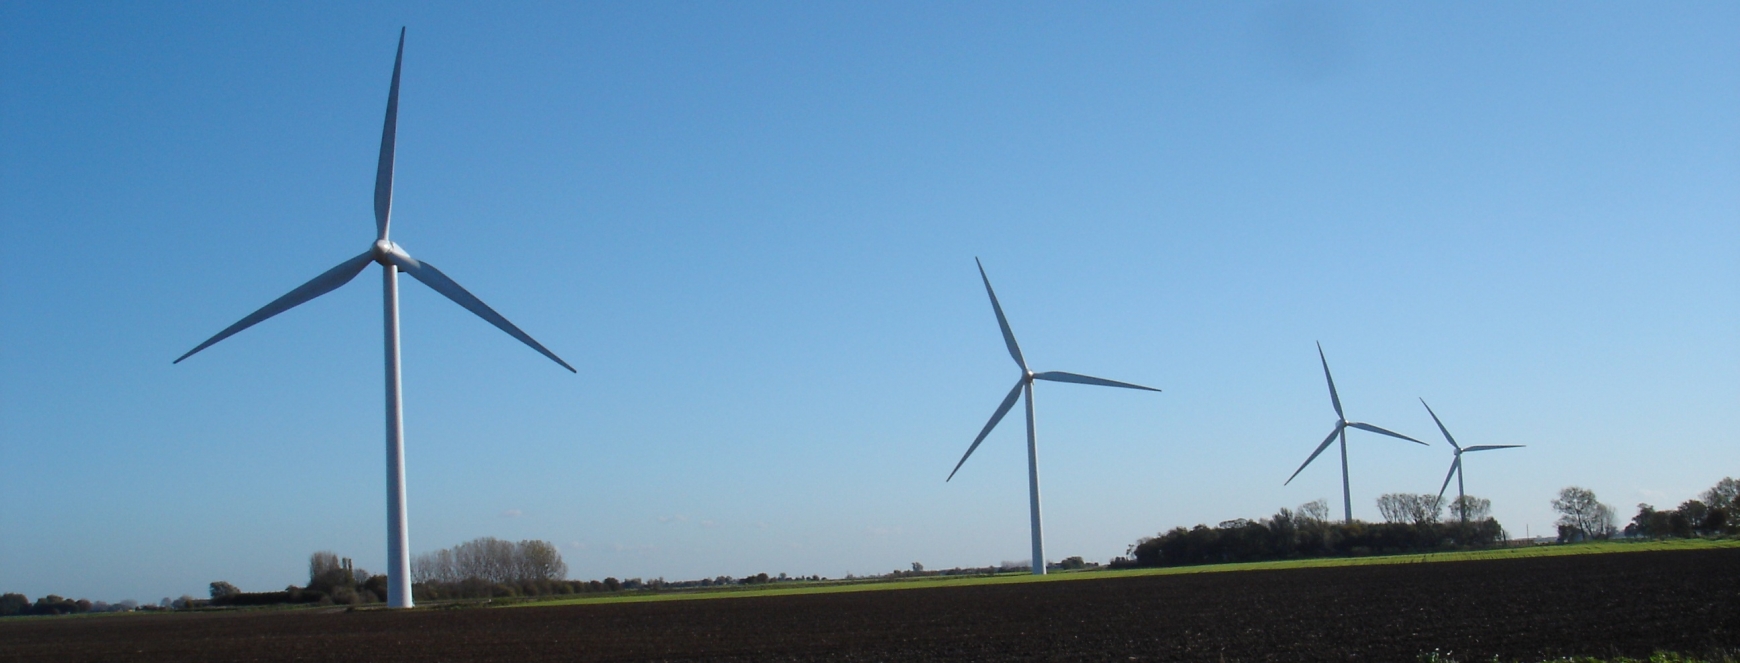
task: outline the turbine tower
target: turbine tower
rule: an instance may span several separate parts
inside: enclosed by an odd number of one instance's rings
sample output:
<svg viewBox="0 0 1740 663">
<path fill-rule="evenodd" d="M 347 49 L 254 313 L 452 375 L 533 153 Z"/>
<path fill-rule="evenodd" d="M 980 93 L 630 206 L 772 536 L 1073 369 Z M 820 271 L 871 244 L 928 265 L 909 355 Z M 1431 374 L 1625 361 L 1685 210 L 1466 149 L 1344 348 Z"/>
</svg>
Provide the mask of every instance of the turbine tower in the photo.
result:
<svg viewBox="0 0 1740 663">
<path fill-rule="evenodd" d="M 1159 392 L 1158 389 L 1082 375 L 1056 371 L 1036 373 L 1030 370 L 1025 361 L 983 268 L 979 262 L 979 269 L 1009 353 L 1021 370 L 1021 376 L 945 481 L 949 481 L 981 443 L 1013 406 L 1016 400 L 1025 394 L 1031 519 L 1032 573 L 1043 576 L 1046 572 L 1044 560 L 1033 391 L 1033 380 L 1042 380 L 1143 390 Z"/>
<path fill-rule="evenodd" d="M 1339 438 L 1343 484 L 1345 522 L 1352 523 L 1350 490 L 1348 476 L 1346 437 L 1345 430 L 1350 427 L 1393 437 L 1425 445 L 1422 441 L 1369 424 L 1347 420 L 1345 416 L 1320 344 L 1317 343 L 1330 394 L 1338 419 L 1333 430 L 1326 438 L 1284 484 L 1288 484 L 1307 466 L 1313 461 L 1333 442 Z"/>
<path fill-rule="evenodd" d="M 1421 398 L 1422 405 L 1426 408 L 1445 437 L 1454 450 L 1454 460 L 1438 495 L 1439 502 L 1453 474 L 1457 480 L 1459 491 L 1459 498 L 1457 503 L 1460 511 L 1460 519 L 1462 523 L 1467 523 L 1467 507 L 1465 497 L 1461 457 L 1463 453 L 1490 450 L 1523 447 L 1527 445 L 1479 445 L 1464 448 L 1460 447 L 1426 402 Z"/>
<path fill-rule="evenodd" d="M 387 479 L 389 580 L 387 601 L 390 607 L 407 608 L 413 605 L 410 583 L 400 380 L 400 359 L 397 273 L 404 272 L 571 371 L 576 370 L 426 261 L 420 262 L 388 239 L 400 77 L 405 32 L 402 28 L 390 86 L 379 157 L 374 202 L 377 237 L 368 250 L 339 264 L 233 324 L 172 362 L 176 363 L 251 326 L 329 292 L 349 282 L 371 262 L 382 266 L 384 297 Z"/>
</svg>

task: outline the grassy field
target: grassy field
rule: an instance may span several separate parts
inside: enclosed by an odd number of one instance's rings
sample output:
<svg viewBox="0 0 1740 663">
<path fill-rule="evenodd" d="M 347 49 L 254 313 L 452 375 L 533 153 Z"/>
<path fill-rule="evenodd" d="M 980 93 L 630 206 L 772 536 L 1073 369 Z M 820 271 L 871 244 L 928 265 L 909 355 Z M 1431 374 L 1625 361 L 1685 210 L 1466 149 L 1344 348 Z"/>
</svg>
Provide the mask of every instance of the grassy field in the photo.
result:
<svg viewBox="0 0 1740 663">
<path fill-rule="evenodd" d="M 1690 550 L 1740 547 L 1740 539 L 1671 539 L 1656 541 L 1612 541 L 1572 544 L 1515 547 L 1474 551 L 1343 558 L 1328 558 L 1121 570 L 1089 570 L 1054 572 L 1041 577 L 1022 572 L 967 576 L 935 576 L 881 580 L 804 581 L 753 586 L 712 587 L 656 592 L 626 592 L 607 595 L 513 602 L 505 607 L 517 607 L 778 596 L 915 589 L 974 585 L 1072 581 L 1126 577 L 1350 566 L 1428 563 L 1673 550 Z"/>
</svg>

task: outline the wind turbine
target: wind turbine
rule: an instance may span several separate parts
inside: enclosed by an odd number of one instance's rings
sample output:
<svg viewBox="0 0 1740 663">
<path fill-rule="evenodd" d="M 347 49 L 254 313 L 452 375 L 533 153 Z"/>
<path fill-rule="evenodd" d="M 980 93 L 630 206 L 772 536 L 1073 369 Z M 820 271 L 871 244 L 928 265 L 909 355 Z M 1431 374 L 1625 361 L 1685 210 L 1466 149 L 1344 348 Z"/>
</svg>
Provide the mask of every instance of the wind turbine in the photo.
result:
<svg viewBox="0 0 1740 663">
<path fill-rule="evenodd" d="M 981 443 L 1013 406 L 1018 398 L 1025 394 L 1031 518 L 1032 573 L 1040 576 L 1046 574 L 1043 546 L 1033 391 L 1033 380 L 1042 380 L 1143 390 L 1159 392 L 1158 389 L 1071 373 L 1055 371 L 1038 373 L 1031 371 L 1025 361 L 981 263 L 975 258 L 1009 353 L 1021 370 L 1021 376 L 945 481 L 949 481 Z"/>
<path fill-rule="evenodd" d="M 1460 520 L 1465 523 L 1467 519 L 1467 510 L 1462 473 L 1461 457 L 1463 453 L 1490 450 L 1510 448 L 1519 448 L 1527 445 L 1479 445 L 1464 448 L 1460 447 L 1426 402 L 1421 398 L 1422 405 L 1426 408 L 1450 445 L 1454 448 L 1454 460 L 1438 495 L 1440 501 L 1453 474 L 1456 478 L 1459 488 L 1459 499 L 1457 504 L 1461 507 Z"/>
<path fill-rule="evenodd" d="M 384 293 L 388 533 L 389 576 L 387 601 L 390 607 L 405 608 L 413 606 L 410 583 L 403 445 L 397 273 L 403 271 L 572 372 L 576 370 L 426 261 L 420 262 L 388 239 L 400 77 L 405 32 L 402 27 L 390 88 L 379 155 L 374 201 L 377 238 L 368 250 L 339 264 L 233 324 L 172 362 L 176 363 L 251 326 L 329 292 L 349 282 L 371 262 L 382 266 Z"/>
<path fill-rule="evenodd" d="M 1320 344 L 1318 342 L 1318 347 L 1333 405 L 1338 417 L 1335 427 L 1329 435 L 1283 485 L 1288 484 L 1332 443 L 1339 438 L 1343 484 L 1345 521 L 1352 523 L 1350 490 L 1349 485 L 1346 440 L 1345 430 L 1350 427 L 1393 437 L 1425 445 L 1422 441 L 1366 423 L 1349 421 L 1345 416 Z"/>
</svg>

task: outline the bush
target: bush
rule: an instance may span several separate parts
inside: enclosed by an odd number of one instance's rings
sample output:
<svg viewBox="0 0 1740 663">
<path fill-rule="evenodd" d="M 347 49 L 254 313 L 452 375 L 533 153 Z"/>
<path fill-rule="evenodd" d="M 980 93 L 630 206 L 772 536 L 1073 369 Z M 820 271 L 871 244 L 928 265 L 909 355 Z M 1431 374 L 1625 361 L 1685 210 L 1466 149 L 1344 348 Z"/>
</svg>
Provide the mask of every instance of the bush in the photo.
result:
<svg viewBox="0 0 1740 663">
<path fill-rule="evenodd" d="M 1224 522 L 1214 528 L 1201 524 L 1189 529 L 1179 527 L 1154 537 L 1141 539 L 1127 551 L 1136 566 L 1153 567 L 1260 561 L 1314 557 L 1404 553 L 1491 546 L 1504 540 L 1505 530 L 1492 518 L 1468 523 L 1403 522 L 1387 523 L 1331 523 L 1297 517 L 1284 508 L 1271 519 L 1255 521 L 1240 519 Z"/>
<path fill-rule="evenodd" d="M 225 581 L 217 581 L 210 583 L 210 597 L 214 602 L 221 598 L 236 594 L 240 594 L 241 590 L 234 585 Z"/>
</svg>

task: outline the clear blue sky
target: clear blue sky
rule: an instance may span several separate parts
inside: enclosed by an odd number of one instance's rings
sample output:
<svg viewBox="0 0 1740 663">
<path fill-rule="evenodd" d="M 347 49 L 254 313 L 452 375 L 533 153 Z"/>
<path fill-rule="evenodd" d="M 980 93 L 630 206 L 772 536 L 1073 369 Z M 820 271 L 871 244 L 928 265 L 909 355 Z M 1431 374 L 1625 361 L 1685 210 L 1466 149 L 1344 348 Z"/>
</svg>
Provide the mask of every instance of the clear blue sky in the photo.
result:
<svg viewBox="0 0 1740 663">
<path fill-rule="evenodd" d="M 1019 418 L 1008 419 L 949 484 L 942 481 L 1015 378 L 972 260 L 981 256 L 1033 366 L 1159 386 L 1159 394 L 1044 383 L 1037 388 L 1049 556 L 1108 560 L 1139 537 L 1180 525 L 1262 516 L 1323 496 L 1340 512 L 1339 470 L 1329 456 L 1281 486 L 1334 421 L 1313 343 L 1322 340 L 1350 416 L 1432 441 L 1428 449 L 1358 432 L 1350 437 L 1355 515 L 1373 520 L 1381 493 L 1436 491 L 1451 456 L 1417 399 L 1425 396 L 1463 443 L 1529 445 L 1469 458 L 1467 483 L 1514 535 L 1547 532 L 1557 489 L 1582 484 L 1629 518 L 1638 502 L 1673 506 L 1740 468 L 1740 7 L 1731 3 L 1629 4 L 781 4 L 113 3 L 8 2 L 0 6 L 0 539 L 0 590 L 118 600 L 197 594 L 220 578 L 254 592 L 304 582 L 307 554 L 328 548 L 379 571 L 385 560 L 380 294 L 372 275 L 172 366 L 169 361 L 233 321 L 369 245 L 375 159 L 396 34 L 407 25 L 393 239 L 440 267 L 581 370 L 574 376 L 407 278 L 402 310 L 412 552 L 486 536 L 556 541 L 576 578 L 871 573 L 1027 558 L 1025 458 Z"/>
</svg>

